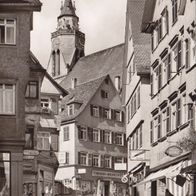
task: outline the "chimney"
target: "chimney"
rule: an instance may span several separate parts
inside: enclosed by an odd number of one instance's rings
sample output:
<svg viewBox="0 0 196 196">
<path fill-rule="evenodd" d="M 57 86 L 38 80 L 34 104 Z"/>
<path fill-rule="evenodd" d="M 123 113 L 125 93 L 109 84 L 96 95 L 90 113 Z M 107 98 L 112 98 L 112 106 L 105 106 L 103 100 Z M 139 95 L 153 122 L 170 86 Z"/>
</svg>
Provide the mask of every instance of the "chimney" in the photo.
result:
<svg viewBox="0 0 196 196">
<path fill-rule="evenodd" d="M 120 91 L 120 76 L 115 76 L 115 88 L 118 90 L 116 91 Z"/>
<path fill-rule="evenodd" d="M 77 85 L 77 78 L 72 78 L 71 81 L 71 88 L 74 89 Z"/>
</svg>

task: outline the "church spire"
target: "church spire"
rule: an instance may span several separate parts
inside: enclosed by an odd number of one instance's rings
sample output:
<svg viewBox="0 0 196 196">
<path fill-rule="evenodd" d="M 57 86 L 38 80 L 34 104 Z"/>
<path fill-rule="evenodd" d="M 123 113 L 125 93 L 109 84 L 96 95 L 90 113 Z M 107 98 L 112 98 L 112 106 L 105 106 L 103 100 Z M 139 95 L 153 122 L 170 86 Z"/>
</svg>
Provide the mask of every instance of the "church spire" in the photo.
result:
<svg viewBox="0 0 196 196">
<path fill-rule="evenodd" d="M 75 7 L 72 2 L 72 0 L 64 0 L 64 5 L 62 2 L 61 9 L 61 13 L 59 17 L 59 18 L 63 16 L 73 16 L 77 17 L 75 11 Z"/>
</svg>

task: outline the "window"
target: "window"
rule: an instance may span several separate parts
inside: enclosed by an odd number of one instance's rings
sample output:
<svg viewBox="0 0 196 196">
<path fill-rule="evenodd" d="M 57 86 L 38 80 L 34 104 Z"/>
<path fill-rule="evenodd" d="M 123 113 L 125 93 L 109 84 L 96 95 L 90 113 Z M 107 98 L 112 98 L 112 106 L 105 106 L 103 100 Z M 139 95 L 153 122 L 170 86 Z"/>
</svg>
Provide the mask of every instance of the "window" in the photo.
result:
<svg viewBox="0 0 196 196">
<path fill-rule="evenodd" d="M 177 102 L 175 102 L 171 107 L 171 126 L 172 130 L 171 128 L 172 132 L 174 130 L 176 130 L 177 126 Z"/>
<path fill-rule="evenodd" d="M 108 97 L 108 92 L 107 92 L 103 90 L 101 90 L 101 97 L 107 99 Z"/>
<path fill-rule="evenodd" d="M 27 86 L 26 93 L 26 98 L 38 98 L 38 82 L 36 81 L 29 81 Z"/>
<path fill-rule="evenodd" d="M 30 127 L 26 129 L 25 136 L 25 149 L 33 149 L 34 145 L 33 147 L 33 143 L 34 139 L 33 141 L 34 132 L 34 128 L 32 127 Z"/>
<path fill-rule="evenodd" d="M 49 108 L 49 99 L 45 98 L 42 98 L 41 101 L 41 107 L 44 108 Z"/>
<path fill-rule="evenodd" d="M 98 167 L 100 166 L 99 161 L 99 155 L 93 155 L 93 166 Z"/>
<path fill-rule="evenodd" d="M 115 137 L 116 135 L 115 144 L 123 146 L 122 145 L 124 144 L 123 139 L 124 139 L 124 135 L 121 133 L 117 133 L 116 132 Z"/>
<path fill-rule="evenodd" d="M 142 129 L 142 125 L 141 125 L 138 130 L 139 132 L 139 148 L 141 148 L 143 144 L 143 138 Z"/>
<path fill-rule="evenodd" d="M 87 165 L 87 153 L 79 153 L 79 164 L 83 165 Z"/>
<path fill-rule="evenodd" d="M 166 136 L 167 130 L 167 110 L 165 110 L 163 111 L 161 117 L 162 115 L 162 135 L 163 137 Z"/>
<path fill-rule="evenodd" d="M 9 153 L 2 153 L 1 151 L 0 156 L 0 190 L 2 194 L 3 195 L 10 196 L 11 194 L 11 186 L 10 182 L 11 176 L 10 155 Z"/>
<path fill-rule="evenodd" d="M 37 132 L 37 149 L 40 150 L 50 150 L 50 133 L 45 133 L 47 132 L 43 133 L 39 132 L 38 134 Z"/>
<path fill-rule="evenodd" d="M 177 8 L 178 10 L 178 0 L 172 0 L 172 20 L 173 24 L 177 21 L 178 13 L 176 12 L 178 12 Z"/>
<path fill-rule="evenodd" d="M 0 19 L 0 44 L 15 44 L 16 42 L 16 20 L 14 19 Z"/>
<path fill-rule="evenodd" d="M 120 111 L 116 111 L 115 109 L 115 120 L 121 122 L 121 112 Z"/>
<path fill-rule="evenodd" d="M 160 42 L 162 38 L 162 21 L 161 17 L 158 21 L 157 27 L 158 35 L 158 42 Z"/>
<path fill-rule="evenodd" d="M 138 87 L 137 94 L 137 108 L 141 107 L 140 106 L 140 87 Z"/>
<path fill-rule="evenodd" d="M 56 76 L 55 68 L 56 66 L 56 54 L 54 50 L 52 53 L 52 75 L 53 77 Z"/>
<path fill-rule="evenodd" d="M 0 114 L 10 114 L 10 115 L 15 113 L 15 85 L 9 84 L 0 84 Z"/>
<path fill-rule="evenodd" d="M 190 123 L 190 127 L 194 128 L 195 122 L 194 123 L 195 114 L 194 116 L 195 110 L 193 106 L 193 104 L 188 104 L 188 122 Z"/>
<path fill-rule="evenodd" d="M 153 142 L 156 142 L 158 138 L 158 127 L 159 125 L 158 118 L 157 116 L 154 120 L 153 125 L 154 123 L 153 136 Z"/>
<path fill-rule="evenodd" d="M 93 129 L 93 142 L 100 142 L 100 131 L 96 129 Z"/>
<path fill-rule="evenodd" d="M 74 115 L 74 105 L 72 104 L 70 105 L 68 105 L 68 116 Z"/>
<path fill-rule="evenodd" d="M 186 94 L 183 94 L 182 97 L 182 104 L 181 102 L 182 106 L 181 105 L 182 110 L 181 114 L 182 120 L 181 118 L 182 124 L 183 124 L 187 122 L 187 112 L 186 99 Z"/>
<path fill-rule="evenodd" d="M 104 159 L 104 164 L 105 168 L 111 168 L 111 157 L 109 156 L 105 156 Z"/>
<path fill-rule="evenodd" d="M 161 21 L 162 27 L 162 29 L 161 27 L 162 31 L 162 36 L 165 36 L 168 32 L 168 10 L 165 8 L 162 14 L 161 20 L 163 21 Z"/>
<path fill-rule="evenodd" d="M 103 108 L 103 117 L 107 119 L 110 119 L 110 110 L 105 108 Z"/>
<path fill-rule="evenodd" d="M 110 144 L 111 144 L 111 132 L 109 131 L 104 131 L 104 142 Z"/>
<path fill-rule="evenodd" d="M 70 139 L 69 136 L 69 126 L 65 126 L 63 129 L 64 133 L 64 141 L 68 141 Z"/>
<path fill-rule="evenodd" d="M 65 164 L 69 164 L 69 152 L 65 152 Z"/>
<path fill-rule="evenodd" d="M 56 75 L 60 75 L 60 53 L 59 48 L 56 53 Z"/>
<path fill-rule="evenodd" d="M 95 117 L 99 117 L 99 107 L 97 106 L 91 105 L 91 115 Z"/>
<path fill-rule="evenodd" d="M 85 127 L 79 127 L 78 132 L 79 130 L 79 139 L 81 140 L 85 140 L 86 142 L 87 138 L 87 131 Z"/>
<path fill-rule="evenodd" d="M 170 80 L 171 76 L 171 56 L 169 53 L 163 61 L 163 65 L 162 70 L 163 70 L 162 75 L 162 79 L 163 77 L 162 81 L 163 85 L 165 84 Z"/>
<path fill-rule="evenodd" d="M 130 121 L 130 104 L 128 104 L 127 115 L 127 123 L 131 122 Z"/>
</svg>

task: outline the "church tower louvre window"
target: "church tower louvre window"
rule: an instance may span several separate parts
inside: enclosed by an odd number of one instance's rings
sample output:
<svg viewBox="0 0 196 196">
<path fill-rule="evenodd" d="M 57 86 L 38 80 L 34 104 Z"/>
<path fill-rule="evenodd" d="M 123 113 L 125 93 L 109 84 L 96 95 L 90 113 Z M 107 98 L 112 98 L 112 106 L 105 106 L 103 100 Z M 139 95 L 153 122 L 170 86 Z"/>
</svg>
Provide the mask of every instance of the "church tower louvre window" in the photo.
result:
<svg viewBox="0 0 196 196">
<path fill-rule="evenodd" d="M 49 64 L 48 71 L 54 79 L 57 79 L 61 77 L 66 77 L 79 59 L 84 56 L 84 54 L 85 34 L 80 31 L 79 26 L 79 19 L 77 15 L 76 14 L 76 10 L 75 6 L 72 1 L 73 0 L 65 0 L 62 3 L 60 10 L 60 14 L 57 18 L 57 27 L 56 31 L 51 34 L 52 47 Z"/>
</svg>

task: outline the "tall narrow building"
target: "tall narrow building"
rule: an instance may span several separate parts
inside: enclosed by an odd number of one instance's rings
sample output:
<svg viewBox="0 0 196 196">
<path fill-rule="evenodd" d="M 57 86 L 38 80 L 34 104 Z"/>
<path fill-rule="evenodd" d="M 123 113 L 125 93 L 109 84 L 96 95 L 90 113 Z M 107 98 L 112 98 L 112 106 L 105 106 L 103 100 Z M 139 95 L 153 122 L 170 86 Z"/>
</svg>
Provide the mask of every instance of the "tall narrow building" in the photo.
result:
<svg viewBox="0 0 196 196">
<path fill-rule="evenodd" d="M 60 14 L 57 19 L 58 22 L 56 31 L 52 33 L 51 37 L 52 45 L 51 53 L 49 62 L 48 71 L 51 75 L 53 78 L 58 79 L 63 78 L 71 71 L 73 67 L 80 57 L 84 56 L 84 51 L 85 35 L 79 29 L 79 19 L 75 12 L 75 7 L 72 2 L 71 0 L 66 0 L 62 3 L 61 7 L 61 11 Z"/>
</svg>

